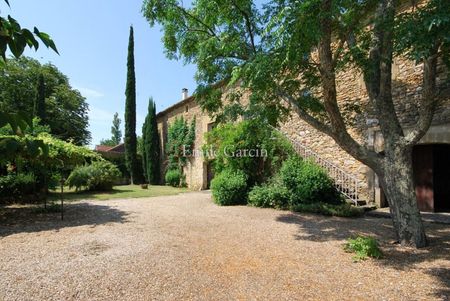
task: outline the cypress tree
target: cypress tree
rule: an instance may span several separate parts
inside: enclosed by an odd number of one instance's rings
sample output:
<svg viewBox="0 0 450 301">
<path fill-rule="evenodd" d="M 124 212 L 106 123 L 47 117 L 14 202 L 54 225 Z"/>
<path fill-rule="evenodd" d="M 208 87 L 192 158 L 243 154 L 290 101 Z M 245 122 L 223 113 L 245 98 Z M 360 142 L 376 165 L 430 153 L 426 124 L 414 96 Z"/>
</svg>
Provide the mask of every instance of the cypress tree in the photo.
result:
<svg viewBox="0 0 450 301">
<path fill-rule="evenodd" d="M 160 178 L 160 145 L 156 117 L 156 107 L 155 103 L 152 98 L 149 98 L 148 113 L 145 120 L 143 128 L 143 165 L 144 173 L 148 182 L 151 184 L 159 184 Z"/>
<path fill-rule="evenodd" d="M 125 107 L 125 154 L 126 166 L 130 174 L 130 179 L 132 184 L 140 183 L 141 176 L 139 173 L 139 169 L 137 159 L 137 149 L 136 126 L 136 85 L 134 59 L 134 35 L 133 28 L 131 25 L 130 29 L 127 64 L 126 100 Z"/>
<path fill-rule="evenodd" d="M 46 118 L 45 94 L 45 81 L 42 72 L 39 76 L 38 81 L 36 97 L 34 105 L 34 116 L 40 118 L 41 122 L 44 123 Z"/>
<path fill-rule="evenodd" d="M 120 119 L 118 116 L 118 115 L 117 111 L 114 115 L 113 120 L 113 124 L 111 128 L 112 138 L 111 137 L 112 142 L 116 145 L 120 144 L 120 143 L 122 139 L 122 133 L 120 129 L 121 120 Z"/>
</svg>

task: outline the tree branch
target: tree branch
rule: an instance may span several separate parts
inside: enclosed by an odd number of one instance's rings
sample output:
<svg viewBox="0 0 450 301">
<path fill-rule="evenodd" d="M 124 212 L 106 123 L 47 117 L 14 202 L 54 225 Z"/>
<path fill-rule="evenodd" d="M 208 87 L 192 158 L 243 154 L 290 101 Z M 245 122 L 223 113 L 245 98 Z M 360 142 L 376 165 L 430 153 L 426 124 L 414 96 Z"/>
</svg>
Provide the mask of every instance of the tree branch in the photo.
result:
<svg viewBox="0 0 450 301">
<path fill-rule="evenodd" d="M 199 24 L 206 28 L 210 35 L 216 38 L 220 41 L 221 40 L 219 36 L 216 34 L 215 30 L 205 23 L 200 19 L 194 15 L 193 15 L 187 11 L 187 10 L 180 6 L 176 5 L 175 4 L 175 8 L 179 10 L 185 17 L 190 18 Z"/>
<path fill-rule="evenodd" d="M 322 11 L 324 15 L 321 19 L 321 39 L 319 43 L 318 50 L 320 68 L 320 72 L 324 102 L 324 106 L 331 124 L 331 136 L 341 147 L 358 160 L 375 169 L 378 164 L 379 155 L 372 151 L 364 147 L 351 137 L 348 131 L 338 105 L 337 100 L 336 77 L 331 46 L 332 42 L 332 30 L 331 17 L 326 14 L 331 14 L 332 8 L 332 0 L 322 0 Z"/>
<path fill-rule="evenodd" d="M 279 86 L 277 86 L 277 95 L 293 108 L 294 112 L 304 121 L 317 130 L 329 136 L 341 147 L 356 159 L 365 164 L 374 170 L 378 170 L 379 165 L 378 161 L 382 159 L 382 156 L 375 152 L 364 147 L 357 142 L 349 135 L 347 131 L 337 131 L 328 125 L 320 121 L 311 115 L 298 105 L 297 100 L 291 95 L 287 93 Z"/>
<path fill-rule="evenodd" d="M 439 99 L 437 94 L 436 81 L 438 50 L 439 46 L 436 46 L 433 50 L 431 56 L 424 60 L 423 81 L 423 92 L 422 99 L 421 103 L 419 107 L 419 118 L 416 126 L 414 130 L 405 137 L 405 142 L 409 145 L 413 145 L 419 141 L 427 131 L 431 125 L 437 104 Z"/>
<path fill-rule="evenodd" d="M 250 42 L 254 55 L 257 52 L 254 39 L 254 34 L 252 28 L 252 24 L 250 20 L 250 17 L 247 12 L 246 12 L 237 5 L 234 0 L 232 0 L 233 6 L 235 6 L 238 11 L 242 14 L 245 20 L 245 22 L 248 34 L 249 34 Z"/>
</svg>

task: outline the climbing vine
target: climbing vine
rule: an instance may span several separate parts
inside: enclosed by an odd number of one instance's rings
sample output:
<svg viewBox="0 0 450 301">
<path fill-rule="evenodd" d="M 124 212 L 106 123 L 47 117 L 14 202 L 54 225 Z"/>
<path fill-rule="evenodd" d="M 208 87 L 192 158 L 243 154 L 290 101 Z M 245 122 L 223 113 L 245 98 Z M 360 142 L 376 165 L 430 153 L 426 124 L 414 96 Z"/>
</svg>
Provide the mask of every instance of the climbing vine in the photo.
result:
<svg viewBox="0 0 450 301">
<path fill-rule="evenodd" d="M 167 181 L 167 174 L 171 174 L 173 176 L 176 172 L 180 177 L 179 181 L 169 181 L 172 183 L 179 183 L 177 186 L 182 184 L 184 176 L 183 175 L 183 167 L 188 163 L 188 158 L 192 153 L 195 142 L 195 135 L 196 121 L 194 117 L 190 124 L 182 117 L 174 119 L 176 120 L 169 126 L 168 133 L 168 138 L 166 146 L 166 154 L 168 157 L 168 166 L 166 174 L 166 183 Z"/>
</svg>

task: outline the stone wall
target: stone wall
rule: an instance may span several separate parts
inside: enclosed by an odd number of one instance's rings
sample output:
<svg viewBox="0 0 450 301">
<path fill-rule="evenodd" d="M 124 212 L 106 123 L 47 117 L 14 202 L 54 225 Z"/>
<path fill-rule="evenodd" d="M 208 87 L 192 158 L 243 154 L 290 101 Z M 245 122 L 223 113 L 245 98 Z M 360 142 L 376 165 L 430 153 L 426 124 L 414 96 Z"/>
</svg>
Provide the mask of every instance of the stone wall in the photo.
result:
<svg viewBox="0 0 450 301">
<path fill-rule="evenodd" d="M 161 148 L 161 158 L 164 158 L 162 163 L 161 174 L 163 180 L 167 165 L 167 157 L 165 154 L 165 146 L 167 142 L 167 132 L 169 127 L 177 117 L 183 116 L 189 125 L 191 121 L 195 116 L 196 120 L 196 128 L 195 149 L 200 149 L 204 142 L 204 135 L 208 130 L 208 125 L 212 122 L 208 115 L 202 112 L 201 108 L 195 101 L 194 97 L 190 97 L 161 112 L 157 116 L 158 130 L 160 134 Z M 189 188 L 196 190 L 205 189 L 207 182 L 206 165 L 202 157 L 189 158 L 188 162 L 184 169 L 184 173 L 186 177 L 186 182 Z"/>
<path fill-rule="evenodd" d="M 369 102 L 362 75 L 353 69 L 349 69 L 337 74 L 337 96 L 339 105 L 347 124 L 350 133 L 354 139 L 365 145 L 372 146 L 378 151 L 382 151 L 383 139 L 378 128 L 373 125 L 375 116 Z M 325 159 L 333 163 L 361 180 L 362 198 L 371 201 L 375 196 L 374 188 L 375 176 L 369 168 L 349 155 L 336 144 L 333 139 L 311 127 L 294 113 L 280 128 L 287 136 L 297 141 L 315 152 Z M 422 79 L 423 65 L 403 58 L 396 58 L 393 63 L 392 71 L 393 77 L 393 95 L 396 112 L 406 132 L 413 128 L 417 121 L 422 94 Z M 203 112 L 192 96 L 180 102 L 158 114 L 158 126 L 161 137 L 163 154 L 166 141 L 168 125 L 178 116 L 182 116 L 189 121 L 196 115 L 197 123 L 196 148 L 200 148 L 204 141 L 204 135 L 208 130 L 208 125 L 212 122 L 208 115 Z M 420 143 L 450 143 L 450 86 L 449 71 L 442 62 L 438 63 L 438 86 L 441 91 L 442 99 L 436 111 L 432 127 Z M 189 187 L 195 189 L 204 189 L 206 185 L 206 167 L 203 158 L 193 158 L 185 168 L 186 180 Z M 244 93 L 241 102 L 246 103 L 248 98 L 248 93 Z M 355 105 L 359 108 L 361 113 L 355 113 Z M 405 9 L 411 6 L 404 1 Z"/>
<path fill-rule="evenodd" d="M 362 195 L 365 200 L 373 201 L 375 194 L 373 185 L 375 180 L 373 172 L 366 166 L 352 157 L 344 151 L 329 137 L 311 127 L 294 113 L 280 128 L 286 135 L 304 145 L 317 153 L 323 158 L 333 163 L 361 180 L 362 184 Z M 342 111 L 346 112 L 350 104 L 356 104 L 361 108 L 363 113 L 352 113 L 344 114 L 350 133 L 357 141 L 366 145 L 374 145 L 377 151 L 382 151 L 383 138 L 377 127 L 372 127 L 370 121 L 375 117 L 370 106 L 362 75 L 353 70 L 349 70 L 338 74 L 337 79 L 337 96 L 339 105 Z M 422 80 L 423 64 L 417 65 L 413 62 L 405 59 L 396 58 L 393 65 L 393 95 L 396 112 L 406 133 L 415 125 L 418 117 L 418 107 L 421 101 L 422 93 Z M 448 143 L 450 136 L 450 102 L 448 70 L 443 63 L 439 61 L 438 74 L 438 84 L 443 96 L 433 120 L 433 125 L 420 143 Z"/>
</svg>

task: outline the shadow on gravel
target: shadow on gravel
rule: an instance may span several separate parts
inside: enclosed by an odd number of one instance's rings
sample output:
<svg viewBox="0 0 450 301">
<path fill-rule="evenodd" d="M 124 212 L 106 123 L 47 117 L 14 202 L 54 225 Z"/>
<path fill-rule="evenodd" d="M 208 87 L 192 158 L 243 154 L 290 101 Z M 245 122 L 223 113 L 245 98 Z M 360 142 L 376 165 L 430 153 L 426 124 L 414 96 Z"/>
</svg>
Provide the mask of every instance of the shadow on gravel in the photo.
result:
<svg viewBox="0 0 450 301">
<path fill-rule="evenodd" d="M 127 213 L 109 206 L 103 205 L 95 205 L 87 203 L 81 203 L 73 204 L 69 203 L 64 205 L 64 220 L 61 220 L 61 212 L 43 212 L 35 206 L 6 206 L 0 207 L 0 238 L 17 233 L 30 233 L 51 230 L 58 230 L 62 228 L 82 226 L 85 225 L 92 225 L 92 226 L 110 223 L 122 223 L 126 222 Z"/>
<path fill-rule="evenodd" d="M 298 229 L 295 239 L 322 242 L 333 240 L 342 240 L 342 244 L 347 239 L 356 235 L 366 235 L 374 237 L 379 241 L 384 254 L 384 258 L 376 261 L 378 265 L 406 271 L 412 269 L 417 269 L 431 276 L 440 282 L 444 288 L 432 291 L 430 287 L 430 292 L 439 299 L 450 295 L 450 228 L 449 224 L 424 223 L 426 229 L 429 242 L 429 246 L 419 249 L 403 247 L 392 242 L 395 240 L 391 219 L 365 217 L 353 219 L 351 218 L 342 218 L 326 217 L 311 215 L 304 215 L 293 213 L 279 215 L 276 220 L 279 222 L 297 225 Z"/>
<path fill-rule="evenodd" d="M 339 218 L 308 214 L 289 213 L 278 216 L 276 220 L 279 222 L 298 225 L 299 232 L 294 237 L 299 240 L 307 240 L 320 242 L 324 242 L 330 240 L 344 240 L 352 236 L 360 234 L 368 235 L 376 237 L 378 239 L 382 237 L 385 240 L 394 240 L 391 221 L 387 219 L 374 219 L 365 217 L 357 218 Z"/>
</svg>

